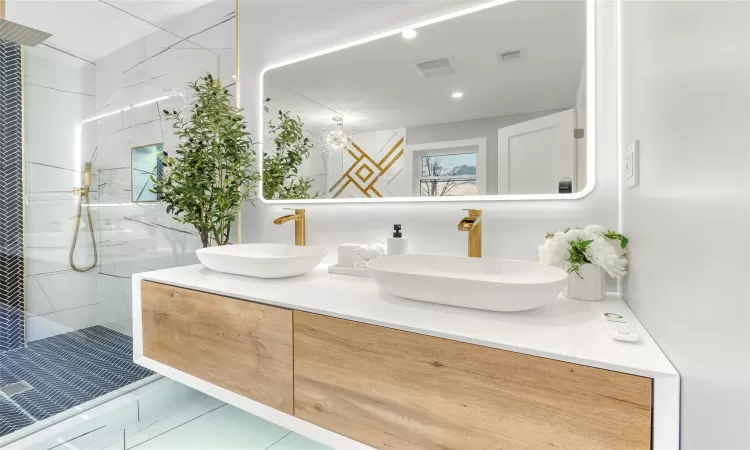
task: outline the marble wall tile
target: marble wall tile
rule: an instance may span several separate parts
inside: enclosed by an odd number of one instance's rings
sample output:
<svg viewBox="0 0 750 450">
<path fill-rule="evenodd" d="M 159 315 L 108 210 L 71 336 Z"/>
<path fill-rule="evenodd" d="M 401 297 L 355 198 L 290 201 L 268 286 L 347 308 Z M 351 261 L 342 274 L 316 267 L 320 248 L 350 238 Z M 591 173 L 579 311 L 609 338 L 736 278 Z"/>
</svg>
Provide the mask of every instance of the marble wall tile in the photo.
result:
<svg viewBox="0 0 750 450">
<path fill-rule="evenodd" d="M 27 340 L 32 341 L 97 325 L 98 321 L 99 304 L 92 305 L 75 308 L 43 315 L 27 317 Z"/>
<path fill-rule="evenodd" d="M 125 292 L 131 292 L 130 279 L 100 274 L 97 294 L 100 307 L 98 321 L 101 325 L 120 322 L 128 322 L 131 316 L 131 305 L 130 301 L 131 295 L 125 296 Z"/>
<path fill-rule="evenodd" d="M 72 197 L 73 190 L 75 186 L 80 185 L 81 175 L 81 171 L 49 165 L 44 163 L 27 161 L 26 166 L 26 176 L 27 194 L 40 193 L 63 193 Z M 94 171 L 92 175 L 92 186 L 95 179 L 97 175 Z"/>
<path fill-rule="evenodd" d="M 58 247 L 46 247 L 40 248 L 27 246 L 26 251 L 26 260 L 27 268 L 26 273 L 30 276 L 51 274 L 65 272 L 71 272 L 72 270 L 69 264 L 69 253 L 72 239 L 66 239 L 61 241 Z M 90 244 L 87 246 L 77 246 L 74 255 L 74 260 L 78 266 L 90 265 L 93 260 L 93 248 Z"/>
<path fill-rule="evenodd" d="M 97 303 L 97 294 L 98 272 L 94 270 L 82 273 L 78 272 L 67 272 L 34 276 L 49 299 L 53 307 L 56 312 L 92 305 Z"/>
<path fill-rule="evenodd" d="M 118 133 L 123 141 L 128 142 L 127 156 L 129 167 L 132 163 L 132 148 L 142 146 L 163 142 L 164 140 L 164 135 L 161 124 L 161 120 L 157 119 L 133 125 Z M 156 107 L 155 104 L 150 106 Z"/>
<path fill-rule="evenodd" d="M 103 136 L 114 135 L 125 127 L 124 120 L 122 112 L 114 112 L 114 110 L 108 112 L 109 115 L 97 118 L 96 120 L 89 122 L 84 125 L 84 129 L 91 129 L 98 139 L 97 144 L 99 144 L 99 141 Z M 97 112 L 97 117 L 106 114 L 103 112 Z M 110 109 L 111 107 L 106 108 Z"/>
<path fill-rule="evenodd" d="M 97 60 L 97 78 L 96 87 L 97 109 L 103 109 L 107 107 L 118 109 L 130 104 L 127 89 L 153 77 L 159 74 L 152 74 L 141 68 L 142 63 L 159 54 L 181 41 L 180 38 L 163 31 L 158 31 L 153 34 L 120 49 Z M 114 101 L 115 105 L 107 106 Z"/>
<path fill-rule="evenodd" d="M 39 45 L 34 47 L 23 47 L 25 87 L 45 87 L 62 92 L 67 92 L 83 94 L 94 98 L 96 94 L 95 83 L 95 65 L 77 58 L 72 57 L 68 54 L 44 45 Z M 54 66 L 54 70 L 49 69 Z"/>
<path fill-rule="evenodd" d="M 26 283 L 26 312 L 28 316 L 44 315 L 54 312 L 54 308 L 49 298 L 43 290 L 36 277 L 32 276 L 27 276 Z"/>
<path fill-rule="evenodd" d="M 144 124 L 161 120 L 161 114 L 156 103 L 152 103 L 139 107 L 133 108 L 122 113 L 123 121 L 123 129 L 130 129 L 138 126 Z"/>
<path fill-rule="evenodd" d="M 71 189 L 59 193 L 57 198 L 43 199 L 29 199 L 27 196 L 27 202 L 25 210 L 26 218 L 25 232 L 29 235 L 42 232 L 61 231 L 68 228 L 63 224 L 70 219 L 75 217 L 76 211 L 76 200 Z M 48 193 L 50 196 L 57 193 Z M 69 228 L 72 230 L 72 224 Z"/>
<path fill-rule="evenodd" d="M 77 151 L 76 144 L 76 128 L 85 119 L 94 115 L 96 100 L 93 92 L 95 70 L 93 65 L 87 64 L 66 65 L 58 62 L 59 58 L 51 60 L 45 59 L 46 53 L 38 54 L 40 47 L 28 48 L 24 47 L 27 69 L 31 66 L 31 73 L 26 73 L 24 84 L 24 150 L 26 154 L 26 161 L 40 163 L 67 169 L 81 170 L 75 164 Z M 82 138 L 80 151 L 82 160 L 90 155 L 93 149 L 87 139 Z M 72 60 L 76 59 L 68 56 Z"/>
<path fill-rule="evenodd" d="M 235 5 L 233 1 L 219 0 L 207 4 L 202 7 L 171 20 L 161 25 L 162 28 L 176 34 L 193 42 L 201 43 L 201 36 L 208 30 L 219 25 L 223 22 L 233 20 L 235 13 Z M 213 46 L 225 46 L 230 42 L 234 42 L 234 34 L 231 38 L 226 40 L 212 43 Z"/>
</svg>

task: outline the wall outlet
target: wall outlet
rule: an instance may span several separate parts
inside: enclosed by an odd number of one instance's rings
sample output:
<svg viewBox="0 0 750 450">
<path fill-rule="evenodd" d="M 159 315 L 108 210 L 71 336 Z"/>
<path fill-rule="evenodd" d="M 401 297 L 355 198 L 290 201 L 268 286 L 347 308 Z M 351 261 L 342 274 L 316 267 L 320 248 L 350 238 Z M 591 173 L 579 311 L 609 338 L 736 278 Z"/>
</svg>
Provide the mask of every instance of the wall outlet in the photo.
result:
<svg viewBox="0 0 750 450">
<path fill-rule="evenodd" d="M 639 182 L 639 141 L 635 140 L 625 151 L 624 158 L 624 174 L 625 184 L 628 188 L 632 188 L 638 186 Z"/>
</svg>

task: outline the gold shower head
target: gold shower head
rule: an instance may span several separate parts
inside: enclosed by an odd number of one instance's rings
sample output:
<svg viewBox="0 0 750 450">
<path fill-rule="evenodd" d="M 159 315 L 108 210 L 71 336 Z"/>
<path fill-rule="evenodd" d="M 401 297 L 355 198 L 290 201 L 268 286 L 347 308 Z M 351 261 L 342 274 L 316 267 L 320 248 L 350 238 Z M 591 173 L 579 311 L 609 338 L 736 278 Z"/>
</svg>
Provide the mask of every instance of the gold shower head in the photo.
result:
<svg viewBox="0 0 750 450">
<path fill-rule="evenodd" d="M 0 40 L 8 41 L 19 44 L 33 47 L 39 44 L 48 38 L 52 36 L 50 33 L 45 32 L 9 21 L 8 20 L 0 19 Z"/>
</svg>

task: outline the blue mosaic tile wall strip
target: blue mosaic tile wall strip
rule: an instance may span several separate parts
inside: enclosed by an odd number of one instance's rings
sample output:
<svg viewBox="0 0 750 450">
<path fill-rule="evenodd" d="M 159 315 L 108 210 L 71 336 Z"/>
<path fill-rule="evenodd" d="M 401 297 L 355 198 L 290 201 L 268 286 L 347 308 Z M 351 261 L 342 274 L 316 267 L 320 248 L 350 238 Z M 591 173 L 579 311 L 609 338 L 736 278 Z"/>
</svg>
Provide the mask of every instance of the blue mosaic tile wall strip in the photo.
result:
<svg viewBox="0 0 750 450">
<path fill-rule="evenodd" d="M 0 400 L 0 436 L 6 435 L 40 420 L 45 419 L 149 376 L 154 373 L 132 362 L 132 341 L 130 337 L 102 326 L 96 326 L 32 342 L 27 347 L 0 353 L 0 388 L 21 381 L 29 383 L 33 389 Z"/>
<path fill-rule="evenodd" d="M 22 93 L 21 46 L 17 44 L 0 40 L 0 351 L 22 347 L 25 343 L 24 294 L 23 212 L 23 190 L 22 121 Z"/>
</svg>

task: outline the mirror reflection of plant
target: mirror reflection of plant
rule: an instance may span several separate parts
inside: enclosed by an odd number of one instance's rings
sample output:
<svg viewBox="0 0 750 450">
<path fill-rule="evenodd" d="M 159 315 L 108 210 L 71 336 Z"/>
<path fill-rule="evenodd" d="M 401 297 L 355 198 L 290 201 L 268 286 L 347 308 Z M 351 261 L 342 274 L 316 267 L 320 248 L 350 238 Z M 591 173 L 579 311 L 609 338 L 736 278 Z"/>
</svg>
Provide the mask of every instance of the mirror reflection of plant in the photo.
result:
<svg viewBox="0 0 750 450">
<path fill-rule="evenodd" d="M 298 176 L 299 168 L 309 156 L 313 145 L 308 138 L 304 137 L 303 123 L 299 117 L 290 117 L 288 112 L 278 111 L 276 124 L 273 120 L 268 122 L 269 132 L 272 137 L 275 149 L 274 153 L 264 152 L 263 167 L 263 194 L 265 198 L 278 200 L 289 199 L 306 199 L 318 197 L 318 193 L 310 194 L 313 178 Z"/>
<path fill-rule="evenodd" d="M 230 106 L 230 94 L 211 74 L 189 84 L 196 97 L 191 112 L 163 111 L 167 118 L 175 121 L 173 128 L 175 135 L 181 139 L 176 151 L 178 157 L 160 156 L 165 169 L 161 179 L 151 177 L 154 187 L 151 191 L 159 196 L 161 202 L 167 204 L 166 211 L 179 222 L 192 225 L 196 228 L 204 247 L 209 247 L 212 239 L 219 245 L 228 245 L 231 228 L 243 201 L 254 195 L 258 177 L 255 167 L 256 155 L 240 109 Z"/>
</svg>

